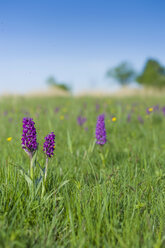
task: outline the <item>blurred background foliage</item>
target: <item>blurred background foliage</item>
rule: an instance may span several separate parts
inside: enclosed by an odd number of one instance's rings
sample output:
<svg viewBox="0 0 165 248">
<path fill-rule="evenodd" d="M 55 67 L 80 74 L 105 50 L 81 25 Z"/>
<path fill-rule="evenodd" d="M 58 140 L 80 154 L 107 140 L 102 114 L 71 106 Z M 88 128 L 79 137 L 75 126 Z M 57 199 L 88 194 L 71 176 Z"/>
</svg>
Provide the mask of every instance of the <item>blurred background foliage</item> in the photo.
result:
<svg viewBox="0 0 165 248">
<path fill-rule="evenodd" d="M 108 70 L 106 74 L 108 76 L 106 77 L 111 77 L 115 79 L 117 81 L 122 85 L 126 85 L 133 81 L 135 77 L 136 74 L 134 70 L 131 65 L 127 62 L 123 62 L 121 63 L 117 66 L 113 68 Z"/>
<path fill-rule="evenodd" d="M 141 74 L 136 78 L 136 81 L 141 84 L 147 86 L 151 86 L 160 88 L 165 87 L 165 67 L 158 62 L 157 60 L 153 59 L 148 59 Z"/>
<path fill-rule="evenodd" d="M 63 82 L 58 82 L 57 79 L 56 79 L 52 76 L 50 76 L 46 81 L 47 85 L 52 87 L 56 87 L 65 91 L 70 92 L 71 92 L 71 85 L 70 87 L 67 83 Z"/>
<path fill-rule="evenodd" d="M 148 58 L 146 62 L 142 71 L 143 72 L 138 73 L 134 70 L 132 66 L 129 62 L 125 61 L 121 63 L 115 67 L 110 69 L 105 73 L 108 78 L 112 78 L 116 81 L 122 86 L 127 85 L 133 82 L 136 82 L 143 86 L 148 87 L 152 87 L 161 88 L 165 87 L 165 67 L 161 64 L 155 59 Z"/>
</svg>

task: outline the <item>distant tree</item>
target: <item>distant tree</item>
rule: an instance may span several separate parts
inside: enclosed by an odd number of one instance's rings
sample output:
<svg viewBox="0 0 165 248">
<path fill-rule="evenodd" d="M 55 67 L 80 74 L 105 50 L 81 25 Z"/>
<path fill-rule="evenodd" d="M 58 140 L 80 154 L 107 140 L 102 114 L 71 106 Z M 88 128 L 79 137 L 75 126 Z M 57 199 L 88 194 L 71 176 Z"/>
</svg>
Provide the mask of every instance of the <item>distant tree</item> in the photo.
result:
<svg viewBox="0 0 165 248">
<path fill-rule="evenodd" d="M 148 59 L 144 67 L 143 72 L 139 75 L 137 76 L 136 81 L 141 84 L 147 86 L 151 86 L 160 88 L 165 87 L 165 67 L 164 67 L 156 60 L 152 59 Z"/>
<path fill-rule="evenodd" d="M 57 84 L 58 87 L 66 91 L 70 91 L 69 92 L 71 91 L 71 87 L 66 84 L 67 83 L 61 82 Z"/>
<path fill-rule="evenodd" d="M 122 63 L 118 65 L 118 66 L 107 71 L 106 75 L 107 77 L 111 77 L 115 79 L 117 81 L 122 85 L 126 85 L 133 81 L 135 77 L 135 75 L 136 75 L 134 70 L 131 65 L 127 62 L 122 62 Z"/>
<path fill-rule="evenodd" d="M 71 92 L 69 91 L 71 91 L 71 87 L 67 85 L 67 84 L 63 82 L 59 82 L 52 76 L 50 76 L 46 81 L 47 84 L 52 87 L 57 87 L 63 90 Z"/>
<path fill-rule="evenodd" d="M 57 84 L 57 80 L 52 76 L 50 76 L 46 81 L 46 83 L 50 86 L 56 86 Z"/>
</svg>

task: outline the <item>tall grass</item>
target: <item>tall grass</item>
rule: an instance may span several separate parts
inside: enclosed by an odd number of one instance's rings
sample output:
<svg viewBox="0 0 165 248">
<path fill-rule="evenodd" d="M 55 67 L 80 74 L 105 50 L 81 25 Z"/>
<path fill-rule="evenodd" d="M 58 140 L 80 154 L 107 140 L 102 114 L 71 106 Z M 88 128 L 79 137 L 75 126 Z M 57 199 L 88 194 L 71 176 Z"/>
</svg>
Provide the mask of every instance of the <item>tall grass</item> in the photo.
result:
<svg viewBox="0 0 165 248">
<path fill-rule="evenodd" d="M 165 247 L 165 117 L 160 108 L 165 104 L 163 99 L 150 98 L 124 99 L 76 99 L 72 98 L 30 99 L 19 99 L 3 99 L 0 103 L 0 155 L 1 159 L 0 172 L 0 247 L 90 247 L 121 247 L 125 248 L 134 247 Z M 56 155 L 50 160 L 46 188 L 47 194 L 43 199 L 39 197 L 30 198 L 28 184 L 18 171 L 17 167 L 21 166 L 27 171 L 29 164 L 28 158 L 21 148 L 22 119 L 25 115 L 33 118 L 36 124 L 39 146 L 38 157 L 39 163 L 44 164 L 44 155 L 42 151 L 42 144 L 47 133 L 54 131 L 56 135 Z M 107 143 L 103 148 L 102 152 L 105 158 L 105 165 L 101 161 L 99 147 L 95 143 L 95 128 L 97 116 L 102 113 L 106 114 Z M 160 110 L 147 115 L 146 108 L 159 104 Z M 87 118 L 87 122 L 82 126 L 78 125 L 76 119 L 81 114 Z M 143 118 L 144 124 L 140 123 L 137 118 L 139 114 Z M 127 122 L 127 116 L 131 112 L 131 121 Z M 111 116 L 116 116 L 116 122 L 112 122 Z M 100 109 L 96 112 L 96 103 L 100 105 Z M 12 141 L 7 141 L 7 137 L 12 137 Z M 61 108 L 58 112 L 54 111 L 57 107 Z"/>
</svg>

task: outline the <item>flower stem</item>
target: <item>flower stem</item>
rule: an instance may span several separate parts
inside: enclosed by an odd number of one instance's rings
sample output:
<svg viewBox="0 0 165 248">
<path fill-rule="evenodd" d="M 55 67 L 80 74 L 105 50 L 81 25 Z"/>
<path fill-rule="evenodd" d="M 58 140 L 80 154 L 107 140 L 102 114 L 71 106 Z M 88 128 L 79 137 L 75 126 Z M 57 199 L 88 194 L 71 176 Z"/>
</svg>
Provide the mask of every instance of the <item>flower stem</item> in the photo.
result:
<svg viewBox="0 0 165 248">
<path fill-rule="evenodd" d="M 45 191 L 46 180 L 47 176 L 48 164 L 48 156 L 46 159 L 45 172 L 42 184 L 42 188 L 41 199 L 44 195 Z"/>
<path fill-rule="evenodd" d="M 46 182 L 47 175 L 48 165 L 48 156 L 46 159 L 46 163 L 45 172 L 44 181 Z"/>
<path fill-rule="evenodd" d="M 42 185 L 42 189 L 41 198 L 43 198 L 45 191 L 45 184 L 43 179 Z"/>
<path fill-rule="evenodd" d="M 33 163 L 32 154 L 30 157 L 30 176 L 33 181 L 34 178 L 34 172 L 33 167 Z"/>
<path fill-rule="evenodd" d="M 104 155 L 103 148 L 104 147 L 100 146 L 100 153 L 99 153 L 102 163 L 103 167 L 105 167 L 105 156 Z"/>
</svg>

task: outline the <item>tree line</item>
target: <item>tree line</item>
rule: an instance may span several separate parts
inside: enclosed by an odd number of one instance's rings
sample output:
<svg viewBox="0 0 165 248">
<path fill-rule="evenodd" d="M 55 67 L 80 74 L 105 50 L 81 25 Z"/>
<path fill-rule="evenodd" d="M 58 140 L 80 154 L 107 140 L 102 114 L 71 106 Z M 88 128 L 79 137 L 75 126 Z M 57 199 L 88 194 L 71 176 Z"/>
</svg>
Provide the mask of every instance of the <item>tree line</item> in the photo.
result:
<svg viewBox="0 0 165 248">
<path fill-rule="evenodd" d="M 144 86 L 148 86 L 152 87 L 161 88 L 165 87 L 165 67 L 158 62 L 157 60 L 153 59 L 148 59 L 146 62 L 144 67 L 141 73 L 137 74 L 135 70 L 133 68 L 130 63 L 126 62 L 121 63 L 117 66 L 107 71 L 106 76 L 109 78 L 113 78 L 123 86 L 135 81 L 140 84 Z"/>
<path fill-rule="evenodd" d="M 131 64 L 126 61 L 121 63 L 115 67 L 114 68 L 110 68 L 106 73 L 106 77 L 108 78 L 112 78 L 116 81 L 122 86 L 130 84 L 132 82 L 136 82 L 140 84 L 140 85 L 153 87 L 162 89 L 161 88 L 165 87 L 165 67 L 156 60 L 154 59 L 148 59 L 145 64 L 143 69 L 141 73 L 137 73 L 134 69 Z M 67 83 L 58 81 L 53 77 L 52 76 L 47 79 L 47 84 L 51 86 L 55 86 L 63 90 L 67 91 L 71 91 L 71 88 Z"/>
</svg>

